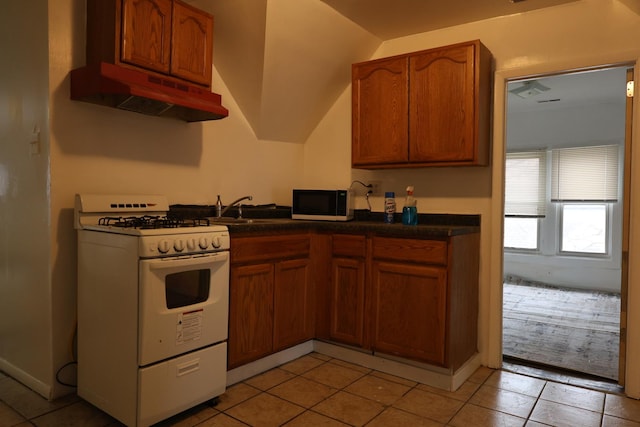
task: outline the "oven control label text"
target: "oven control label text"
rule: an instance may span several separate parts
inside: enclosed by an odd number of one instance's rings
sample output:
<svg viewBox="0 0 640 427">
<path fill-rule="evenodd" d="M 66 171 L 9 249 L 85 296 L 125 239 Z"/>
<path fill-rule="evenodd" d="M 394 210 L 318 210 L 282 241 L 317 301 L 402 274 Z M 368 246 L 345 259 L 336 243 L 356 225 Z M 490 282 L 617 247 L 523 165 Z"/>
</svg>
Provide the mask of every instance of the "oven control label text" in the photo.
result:
<svg viewBox="0 0 640 427">
<path fill-rule="evenodd" d="M 189 312 L 180 313 L 177 320 L 176 345 L 178 345 L 200 339 L 202 332 L 202 326 L 203 310 L 201 309 Z"/>
</svg>

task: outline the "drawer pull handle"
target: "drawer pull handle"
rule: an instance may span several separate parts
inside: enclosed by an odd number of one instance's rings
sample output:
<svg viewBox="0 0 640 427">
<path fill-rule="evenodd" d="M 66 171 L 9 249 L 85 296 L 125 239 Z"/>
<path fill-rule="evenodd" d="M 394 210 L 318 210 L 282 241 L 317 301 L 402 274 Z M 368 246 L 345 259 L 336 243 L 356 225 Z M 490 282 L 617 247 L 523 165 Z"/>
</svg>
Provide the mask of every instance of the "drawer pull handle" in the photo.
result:
<svg viewBox="0 0 640 427">
<path fill-rule="evenodd" d="M 191 361 L 178 365 L 177 366 L 177 376 L 179 377 L 199 370 L 200 368 L 199 359 L 194 359 L 196 360 Z"/>
</svg>

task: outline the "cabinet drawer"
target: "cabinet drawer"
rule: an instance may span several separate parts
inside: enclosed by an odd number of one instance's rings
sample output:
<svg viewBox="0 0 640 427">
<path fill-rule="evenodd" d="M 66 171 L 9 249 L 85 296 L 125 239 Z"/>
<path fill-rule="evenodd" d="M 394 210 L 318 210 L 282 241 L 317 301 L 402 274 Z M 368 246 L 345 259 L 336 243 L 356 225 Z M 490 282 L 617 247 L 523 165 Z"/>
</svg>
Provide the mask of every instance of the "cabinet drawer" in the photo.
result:
<svg viewBox="0 0 640 427">
<path fill-rule="evenodd" d="M 308 234 L 297 235 L 264 236 L 252 237 L 240 237 L 231 239 L 231 262 L 235 263 L 251 261 L 260 261 L 274 259 L 279 259 L 297 257 L 308 257 L 310 249 L 310 238 Z"/>
<path fill-rule="evenodd" d="M 438 264 L 443 265 L 447 264 L 447 241 L 393 238 L 373 237 L 373 259 L 383 259 Z"/>
<path fill-rule="evenodd" d="M 355 257 L 364 258 L 366 255 L 366 237 L 363 235 L 333 235 L 332 240 L 332 252 L 333 256 Z"/>
</svg>

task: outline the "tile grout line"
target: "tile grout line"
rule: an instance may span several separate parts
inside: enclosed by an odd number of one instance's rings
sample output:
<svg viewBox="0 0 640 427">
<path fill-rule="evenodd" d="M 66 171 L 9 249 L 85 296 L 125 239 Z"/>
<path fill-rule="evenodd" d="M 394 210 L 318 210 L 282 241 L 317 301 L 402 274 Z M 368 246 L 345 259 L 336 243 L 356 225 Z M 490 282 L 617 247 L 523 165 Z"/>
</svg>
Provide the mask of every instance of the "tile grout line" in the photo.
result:
<svg viewBox="0 0 640 427">
<path fill-rule="evenodd" d="M 350 382 L 339 389 L 335 388 L 336 391 L 321 400 L 317 402 L 312 406 L 308 408 L 304 408 L 305 410 L 301 414 L 286 422 L 288 423 L 308 411 L 331 419 L 343 424 L 350 425 L 343 420 L 337 419 L 331 416 L 314 411 L 313 408 L 317 406 L 321 403 L 326 401 L 337 394 L 341 391 L 355 396 L 358 396 L 345 390 L 345 388 L 361 379 L 366 376 L 371 374 L 374 370 L 367 368 L 370 371 L 366 373 Z M 305 379 L 322 385 L 327 386 L 327 385 L 310 378 L 304 377 L 303 374 L 324 365 L 329 363 L 336 358 L 331 358 L 323 361 L 323 363 L 312 368 L 307 370 L 300 374 L 296 374 L 297 377 L 301 377 Z M 342 367 L 346 369 L 352 369 L 345 366 L 336 363 L 332 363 L 333 365 Z M 373 419 L 368 421 L 367 424 L 372 421 L 375 417 Z M 333 388 L 335 387 L 328 386 L 329 387 Z"/>
<path fill-rule="evenodd" d="M 403 412 L 414 415 L 418 415 L 399 408 L 395 408 L 392 404 L 388 405 L 358 394 L 346 390 L 346 388 L 367 376 L 372 376 L 376 378 L 400 385 L 407 385 L 400 382 L 375 376 L 373 372 L 381 372 L 374 369 L 361 367 L 369 371 L 340 388 L 335 388 L 326 384 L 317 381 L 311 378 L 307 378 L 303 374 L 326 364 L 330 364 L 347 369 L 354 369 L 332 361 L 341 359 L 332 358 L 327 360 L 320 359 L 324 362 L 301 373 L 296 373 L 291 371 L 287 371 L 282 365 L 277 367 L 295 375 L 294 377 L 273 386 L 263 391 L 271 396 L 279 398 L 289 403 L 302 407 L 296 403 L 270 393 L 268 391 L 295 378 L 300 377 L 318 384 L 329 387 L 334 388 L 336 391 L 309 407 L 303 407 L 304 411 L 286 422 L 288 423 L 301 416 L 308 411 L 334 420 L 344 424 L 348 424 L 343 420 L 337 419 L 331 416 L 317 412 L 313 409 L 322 403 L 326 401 L 340 392 L 381 404 L 384 408 L 381 412 L 377 414 L 364 425 L 366 425 L 370 423 L 382 414 L 387 408 L 394 408 Z M 416 384 L 411 385 L 405 393 L 399 398 L 396 401 L 418 387 L 419 382 L 411 381 Z M 352 365 L 360 367 L 360 365 L 345 362 Z M 427 419 L 431 420 L 430 418 L 420 417 Z"/>
<path fill-rule="evenodd" d="M 547 386 L 549 382 L 550 381 L 544 380 L 544 384 L 537 396 L 535 401 L 529 413 L 526 418 L 526 422 L 530 421 L 536 422 L 538 422 L 534 420 L 530 420 L 537 405 L 540 400 L 544 390 Z"/>
</svg>

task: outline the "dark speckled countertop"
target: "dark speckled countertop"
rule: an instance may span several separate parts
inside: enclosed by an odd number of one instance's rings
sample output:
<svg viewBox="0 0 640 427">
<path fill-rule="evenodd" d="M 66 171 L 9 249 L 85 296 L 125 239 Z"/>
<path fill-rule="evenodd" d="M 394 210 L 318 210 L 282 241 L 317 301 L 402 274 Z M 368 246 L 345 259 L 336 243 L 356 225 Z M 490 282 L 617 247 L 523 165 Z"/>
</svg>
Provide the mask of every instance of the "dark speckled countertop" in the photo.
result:
<svg viewBox="0 0 640 427">
<path fill-rule="evenodd" d="M 464 225 L 441 225 L 419 224 L 415 226 L 406 226 L 400 223 L 388 224 L 381 222 L 355 220 L 346 222 L 312 221 L 285 219 L 258 220 L 250 223 L 225 223 L 228 227 L 230 234 L 261 233 L 268 233 L 289 230 L 295 230 L 299 229 L 358 234 L 374 233 L 380 235 L 417 238 L 427 238 L 444 237 L 479 232 L 480 226 Z"/>
<path fill-rule="evenodd" d="M 230 211 L 232 217 L 220 223 L 227 226 L 231 235 L 271 233 L 292 230 L 312 230 L 343 233 L 363 234 L 370 233 L 381 235 L 416 238 L 427 238 L 446 237 L 463 234 L 475 233 L 480 231 L 480 215 L 438 214 L 419 214 L 418 225 L 414 226 L 406 226 L 402 224 L 400 214 L 396 213 L 396 222 L 392 224 L 384 224 L 382 212 L 370 212 L 366 210 L 356 210 L 354 220 L 345 222 L 294 220 L 290 219 L 290 208 L 283 206 L 269 205 L 252 207 L 243 206 L 243 217 L 250 222 L 234 222 L 233 218 L 238 214 Z M 170 209 L 170 215 L 185 218 L 213 218 L 214 207 L 208 206 L 182 205 L 172 205 Z"/>
</svg>

